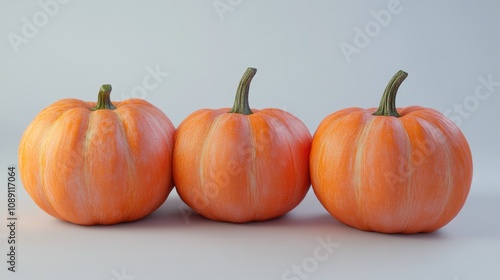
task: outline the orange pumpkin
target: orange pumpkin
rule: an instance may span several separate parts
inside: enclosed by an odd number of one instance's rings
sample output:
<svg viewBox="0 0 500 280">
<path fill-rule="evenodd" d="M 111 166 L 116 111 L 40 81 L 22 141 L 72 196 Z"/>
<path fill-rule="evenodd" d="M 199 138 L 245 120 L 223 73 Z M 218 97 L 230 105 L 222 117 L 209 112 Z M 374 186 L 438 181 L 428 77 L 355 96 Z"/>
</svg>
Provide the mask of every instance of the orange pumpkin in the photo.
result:
<svg viewBox="0 0 500 280">
<path fill-rule="evenodd" d="M 49 106 L 36 116 L 23 135 L 18 149 L 20 176 L 25 189 L 38 206 L 51 215 L 62 220 L 84 225 L 101 224 L 111 224 L 137 220 L 151 213 L 163 203 L 174 186 L 171 173 L 174 127 L 168 118 L 160 110 L 144 100 L 134 99 L 111 103 L 110 99 L 111 85 L 103 85 L 100 90 L 97 104 L 74 99 L 63 99 Z"/>
<path fill-rule="evenodd" d="M 301 202 L 310 186 L 308 164 L 311 140 L 311 136 L 307 128 L 299 119 L 284 111 L 277 109 L 250 109 L 248 102 L 248 94 L 250 83 L 256 72 L 255 68 L 248 68 L 240 83 L 233 108 L 212 109 L 202 109 L 193 113 L 182 122 L 176 131 L 175 136 L 173 173 L 177 192 L 185 203 L 197 212 L 205 217 L 213 220 L 240 223 L 252 221 L 263 221 L 283 215 L 291 210 Z"/>
<path fill-rule="evenodd" d="M 408 75 L 400 70 L 391 80 L 385 91 L 378 109 L 348 108 L 329 115 L 322 121 L 313 137 L 310 161 L 311 180 L 314 192 L 324 207 L 339 221 L 361 230 L 388 233 L 406 233 L 431 232 L 444 226 L 456 216 L 464 204 L 468 195 L 472 178 L 472 157 L 467 141 L 457 126 L 436 110 L 415 106 L 396 109 L 395 104 L 396 93 L 401 83 Z"/>
</svg>

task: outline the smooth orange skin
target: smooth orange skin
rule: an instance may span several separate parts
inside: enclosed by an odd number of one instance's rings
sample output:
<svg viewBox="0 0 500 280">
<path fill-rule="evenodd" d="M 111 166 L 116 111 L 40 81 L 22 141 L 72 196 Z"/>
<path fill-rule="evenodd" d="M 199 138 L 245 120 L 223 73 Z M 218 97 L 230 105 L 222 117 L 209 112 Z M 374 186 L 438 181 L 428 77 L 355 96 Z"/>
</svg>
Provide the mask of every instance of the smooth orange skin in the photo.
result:
<svg viewBox="0 0 500 280">
<path fill-rule="evenodd" d="M 254 114 L 248 115 L 228 112 L 229 108 L 214 110 L 204 109 L 194 112 L 181 123 L 175 134 L 175 140 L 173 174 L 177 192 L 185 203 L 201 215 L 212 220 L 239 223 L 268 220 L 286 214 L 302 201 L 310 186 L 308 162 L 312 137 L 307 128 L 299 119 L 284 111 L 277 109 L 252 110 Z"/>
<path fill-rule="evenodd" d="M 472 177 L 472 158 L 469 146 L 464 136 L 456 125 L 436 110 L 413 106 L 397 109 L 401 117 L 373 116 L 374 109 L 349 108 L 331 114 L 322 121 L 313 137 L 310 160 L 310 167 L 312 186 L 317 197 L 330 214 L 340 221 L 357 229 L 387 233 L 405 233 L 432 232 L 446 225 L 456 216 L 463 206 L 469 193 Z"/>
<path fill-rule="evenodd" d="M 173 187 L 173 181 L 171 173 L 174 127 L 168 118 L 160 110 L 144 100 L 132 99 L 121 102 L 113 102 L 117 109 L 90 111 L 97 104 L 74 99 L 63 99 L 51 105 L 38 114 L 23 134 L 18 151 L 20 176 L 25 189 L 38 206 L 49 214 L 59 219 L 81 225 L 112 224 L 137 220 L 149 214 L 159 207 L 166 199 Z"/>
</svg>

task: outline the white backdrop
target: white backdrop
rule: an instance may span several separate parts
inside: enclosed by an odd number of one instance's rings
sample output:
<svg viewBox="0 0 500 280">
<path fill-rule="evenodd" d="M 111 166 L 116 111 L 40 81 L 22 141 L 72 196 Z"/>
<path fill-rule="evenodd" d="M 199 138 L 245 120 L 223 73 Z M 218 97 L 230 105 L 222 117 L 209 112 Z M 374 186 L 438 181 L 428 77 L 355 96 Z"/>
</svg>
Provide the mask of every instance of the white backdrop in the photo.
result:
<svg viewBox="0 0 500 280">
<path fill-rule="evenodd" d="M 499 50 L 500 1 L 421 1 L 401 0 L 359 1 L 295 0 L 281 1 L 247 0 L 89 1 L 67 0 L 13 1 L 0 0 L 0 91 L 3 100 L 0 121 L 2 131 L 0 167 L 17 163 L 17 145 L 26 126 L 43 108 L 60 99 L 73 98 L 94 101 L 101 83 L 113 84 L 112 100 L 120 100 L 132 97 L 143 98 L 163 110 L 176 126 L 195 109 L 231 107 L 240 77 L 249 65 L 258 69 L 250 90 L 250 105 L 255 108 L 275 107 L 287 110 L 301 119 L 313 133 L 321 120 L 332 112 L 347 107 L 376 107 L 388 81 L 400 68 L 410 74 L 399 90 L 397 103 L 400 107 L 418 105 L 434 108 L 446 114 L 459 125 L 469 142 L 474 157 L 474 175 L 471 196 L 500 194 L 497 172 L 500 168 L 500 131 L 498 106 L 500 102 L 500 54 Z M 65 227 L 72 226 L 58 223 L 37 209 L 20 186 L 18 191 L 26 208 L 51 223 Z M 472 279 L 452 273 L 425 275 L 429 279 Z M 101 269 L 100 279 L 113 278 L 108 267 Z M 308 195 L 311 204 L 320 214 L 324 210 Z M 147 272 L 141 276 L 138 272 L 136 279 L 147 279 Z M 306 256 L 312 245 L 304 248 Z M 265 279 L 264 275 L 248 274 Z M 4 204 L 5 192 L 1 193 Z"/>
</svg>

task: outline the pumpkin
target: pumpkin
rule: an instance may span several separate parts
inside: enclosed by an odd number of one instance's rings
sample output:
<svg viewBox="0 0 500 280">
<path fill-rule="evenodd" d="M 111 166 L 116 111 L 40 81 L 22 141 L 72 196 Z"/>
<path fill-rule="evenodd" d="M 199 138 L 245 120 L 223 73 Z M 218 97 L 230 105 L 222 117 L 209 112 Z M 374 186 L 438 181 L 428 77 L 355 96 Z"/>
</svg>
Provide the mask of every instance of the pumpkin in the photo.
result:
<svg viewBox="0 0 500 280">
<path fill-rule="evenodd" d="M 397 91 L 403 80 L 407 77 L 407 73 L 399 71 L 391 80 L 386 88 L 378 109 L 347 108 L 336 112 L 326 117 L 320 124 L 313 137 L 310 160 L 310 167 L 312 187 L 319 200 L 329 213 L 341 222 L 358 229 L 386 233 L 405 233 L 432 232 L 444 226 L 456 216 L 463 206 L 469 193 L 472 177 L 472 158 L 469 146 L 464 136 L 456 125 L 436 110 L 415 106 L 396 108 L 395 102 Z"/>
<path fill-rule="evenodd" d="M 173 172 L 176 189 L 182 200 L 196 212 L 209 219 L 228 222 L 241 223 L 252 221 L 263 221 L 281 216 L 290 211 L 301 202 L 310 186 L 309 170 L 308 166 L 311 140 L 311 136 L 304 123 L 291 114 L 279 109 L 250 109 L 248 99 L 249 85 L 257 70 L 249 67 L 241 78 L 233 108 L 211 109 L 202 109 L 194 112 L 185 119 L 176 130 L 173 161 Z"/>
<path fill-rule="evenodd" d="M 137 220 L 151 213 L 163 203 L 174 186 L 171 173 L 174 127 L 166 115 L 153 105 L 141 99 L 131 99 L 114 103 L 110 101 L 111 85 L 103 85 L 100 90 L 97 103 L 71 99 L 63 99 L 49 106 L 39 113 L 27 128 L 22 137 L 18 150 L 20 175 L 23 184 L 27 192 L 38 206 L 49 214 L 59 219 L 81 225 L 112 224 Z"/>
</svg>

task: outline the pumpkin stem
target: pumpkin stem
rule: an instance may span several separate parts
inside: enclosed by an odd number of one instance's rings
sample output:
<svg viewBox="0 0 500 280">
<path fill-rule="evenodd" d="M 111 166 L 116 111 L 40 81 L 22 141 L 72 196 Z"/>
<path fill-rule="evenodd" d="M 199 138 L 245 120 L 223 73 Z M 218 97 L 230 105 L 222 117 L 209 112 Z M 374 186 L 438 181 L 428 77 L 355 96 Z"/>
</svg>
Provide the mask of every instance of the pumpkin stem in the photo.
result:
<svg viewBox="0 0 500 280">
<path fill-rule="evenodd" d="M 97 103 L 95 107 L 91 108 L 92 111 L 103 109 L 110 109 L 112 110 L 116 108 L 112 103 L 110 99 L 110 95 L 112 88 L 112 86 L 108 84 L 105 84 L 101 86 L 101 87 L 98 94 L 98 99 Z"/>
<path fill-rule="evenodd" d="M 257 71 L 257 69 L 249 67 L 243 75 L 237 90 L 234 104 L 232 108 L 228 113 L 238 113 L 246 115 L 254 114 L 253 113 L 250 108 L 248 100 L 249 90 L 250 84 L 253 78 Z"/>
<path fill-rule="evenodd" d="M 409 75 L 405 72 L 401 70 L 395 74 L 389 82 L 387 86 L 381 99 L 380 104 L 377 111 L 373 113 L 373 115 L 380 116 L 388 116 L 401 117 L 397 111 L 395 103 L 398 89 L 401 84 L 406 78 Z"/>
</svg>

